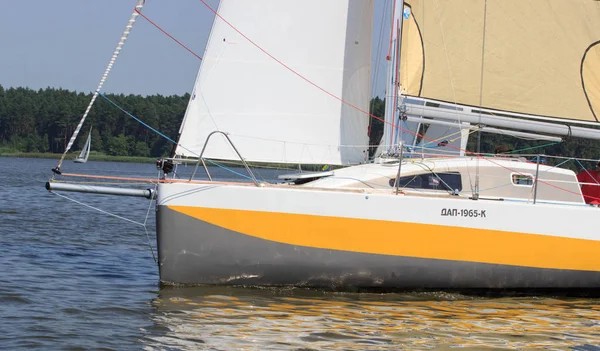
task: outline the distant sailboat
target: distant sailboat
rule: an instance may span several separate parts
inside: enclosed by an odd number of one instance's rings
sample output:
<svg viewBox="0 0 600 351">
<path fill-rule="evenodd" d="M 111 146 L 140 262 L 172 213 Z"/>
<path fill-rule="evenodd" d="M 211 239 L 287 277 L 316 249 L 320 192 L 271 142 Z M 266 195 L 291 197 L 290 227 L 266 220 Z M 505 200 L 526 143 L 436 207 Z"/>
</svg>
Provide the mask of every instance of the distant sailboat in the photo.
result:
<svg viewBox="0 0 600 351">
<path fill-rule="evenodd" d="M 75 163 L 86 163 L 88 159 L 91 148 L 91 128 L 87 139 L 87 140 L 78 157 L 77 156 L 74 160 Z"/>
</svg>

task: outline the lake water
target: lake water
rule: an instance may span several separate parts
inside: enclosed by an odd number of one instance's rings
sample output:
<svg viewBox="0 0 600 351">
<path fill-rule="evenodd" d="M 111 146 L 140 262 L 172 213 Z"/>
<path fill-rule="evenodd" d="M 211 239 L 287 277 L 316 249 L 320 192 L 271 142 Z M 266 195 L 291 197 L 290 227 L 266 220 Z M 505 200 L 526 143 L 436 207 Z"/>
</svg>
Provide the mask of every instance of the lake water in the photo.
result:
<svg viewBox="0 0 600 351">
<path fill-rule="evenodd" d="M 47 192 L 44 187 L 57 160 L 0 158 L 0 317 L 0 349 L 75 350 L 396 350 L 464 349 L 475 350 L 600 350 L 600 300 L 584 298 L 531 297 L 523 298 L 486 298 L 444 293 L 364 294 L 321 292 L 296 289 L 227 288 L 223 287 L 160 288 L 158 272 L 144 227 L 98 211 Z M 150 244 L 155 249 L 153 209 L 147 199 L 66 193 L 68 197 L 141 224 L 147 219 Z M 79 165 L 65 160 L 62 171 L 148 177 L 156 176 L 156 168 L 150 164 L 95 162 Z M 263 177 L 273 176 L 267 171 L 263 171 Z"/>
</svg>

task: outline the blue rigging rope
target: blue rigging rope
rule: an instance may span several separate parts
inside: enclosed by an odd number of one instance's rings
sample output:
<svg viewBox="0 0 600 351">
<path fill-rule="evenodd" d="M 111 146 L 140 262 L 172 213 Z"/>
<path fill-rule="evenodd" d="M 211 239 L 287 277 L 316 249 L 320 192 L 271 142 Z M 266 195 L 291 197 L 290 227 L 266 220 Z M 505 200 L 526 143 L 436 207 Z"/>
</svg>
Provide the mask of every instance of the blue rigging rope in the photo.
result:
<svg viewBox="0 0 600 351">
<path fill-rule="evenodd" d="M 176 142 L 167 136 L 144 122 L 127 111 L 122 108 L 103 94 L 98 91 L 98 94 L 110 103 L 121 111 L 135 120 L 141 124 L 172 143 L 177 145 L 177 142 Z M 251 177 L 244 175 L 218 163 L 210 160 L 206 160 L 210 163 L 225 170 L 247 179 L 252 179 Z M 183 148 L 195 155 L 198 156 L 196 153 L 180 145 Z"/>
<path fill-rule="evenodd" d="M 99 92 L 98 94 L 110 103 L 123 112 L 137 121 L 141 124 L 148 128 L 162 137 L 166 139 L 174 144 L 178 144 L 177 143 L 167 136 L 142 121 L 141 120 L 122 108 L 103 94 Z"/>
</svg>

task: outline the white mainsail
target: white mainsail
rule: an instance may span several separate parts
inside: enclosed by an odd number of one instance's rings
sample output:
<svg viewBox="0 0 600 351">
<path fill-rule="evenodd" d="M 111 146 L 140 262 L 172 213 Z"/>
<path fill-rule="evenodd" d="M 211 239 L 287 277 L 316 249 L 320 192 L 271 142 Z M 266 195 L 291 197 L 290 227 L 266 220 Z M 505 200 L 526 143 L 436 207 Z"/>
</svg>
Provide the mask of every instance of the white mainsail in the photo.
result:
<svg viewBox="0 0 600 351">
<path fill-rule="evenodd" d="M 373 1 L 353 0 L 320 1 L 308 0 L 298 2 L 271 0 L 222 0 L 214 23 L 206 50 L 181 129 L 176 156 L 199 156 L 208 134 L 216 130 L 226 132 L 246 160 L 259 162 L 331 164 L 357 164 L 365 161 L 368 155 L 367 116 L 363 111 L 368 111 L 373 17 Z M 239 159 L 221 135 L 216 135 L 208 144 L 204 157 L 220 159 Z M 257 47 L 241 36 L 239 31 L 255 42 Z M 273 57 L 286 65 L 288 69 L 276 61 Z"/>
</svg>

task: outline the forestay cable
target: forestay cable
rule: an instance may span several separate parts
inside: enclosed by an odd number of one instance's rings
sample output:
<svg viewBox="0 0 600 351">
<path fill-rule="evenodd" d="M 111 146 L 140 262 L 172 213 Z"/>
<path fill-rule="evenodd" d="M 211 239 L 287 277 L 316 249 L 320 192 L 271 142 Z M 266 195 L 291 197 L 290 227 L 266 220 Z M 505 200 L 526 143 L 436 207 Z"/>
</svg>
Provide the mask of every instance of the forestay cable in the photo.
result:
<svg viewBox="0 0 600 351">
<path fill-rule="evenodd" d="M 145 0 L 137 0 L 137 3 L 122 35 L 105 71 L 101 78 L 98 86 L 93 95 L 91 100 L 84 113 L 60 159 L 55 171 L 59 171 L 63 161 L 75 141 L 86 118 L 111 70 L 129 34 L 132 29 L 139 12 L 145 4 Z"/>
</svg>

